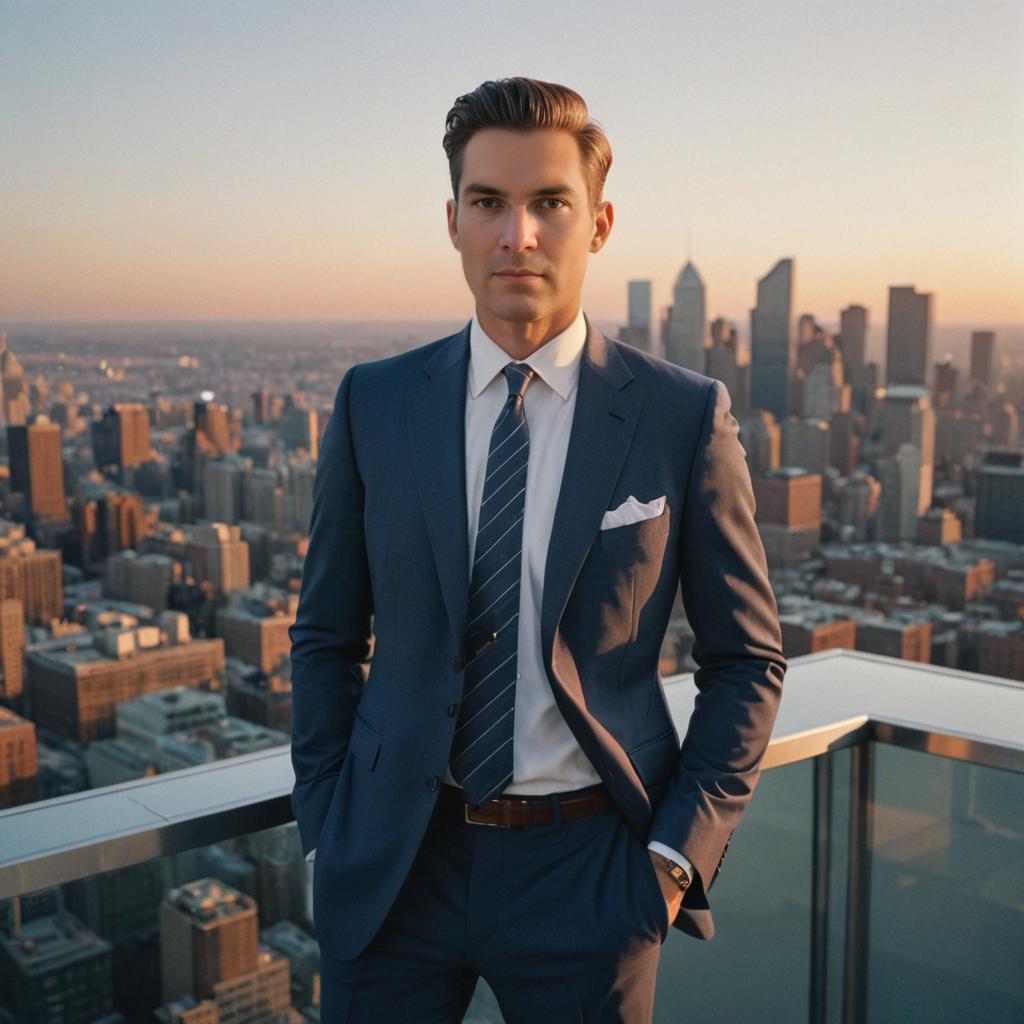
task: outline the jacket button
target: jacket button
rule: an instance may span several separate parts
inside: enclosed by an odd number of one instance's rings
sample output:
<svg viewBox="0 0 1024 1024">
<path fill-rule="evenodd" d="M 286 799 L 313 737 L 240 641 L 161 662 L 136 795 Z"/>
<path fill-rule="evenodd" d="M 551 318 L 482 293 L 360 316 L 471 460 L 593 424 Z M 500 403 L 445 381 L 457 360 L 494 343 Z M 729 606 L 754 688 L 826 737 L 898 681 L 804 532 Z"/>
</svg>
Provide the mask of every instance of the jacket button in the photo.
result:
<svg viewBox="0 0 1024 1024">
<path fill-rule="evenodd" d="M 458 656 L 454 656 L 452 660 L 451 665 L 453 671 L 457 673 L 461 670 L 462 664 L 461 660 Z"/>
<path fill-rule="evenodd" d="M 427 776 L 426 783 L 427 788 L 432 791 L 437 789 L 439 784 L 438 776 L 432 774 Z"/>
<path fill-rule="evenodd" d="M 449 716 L 454 716 L 458 707 L 458 701 L 452 700 L 448 703 L 447 712 Z"/>
</svg>

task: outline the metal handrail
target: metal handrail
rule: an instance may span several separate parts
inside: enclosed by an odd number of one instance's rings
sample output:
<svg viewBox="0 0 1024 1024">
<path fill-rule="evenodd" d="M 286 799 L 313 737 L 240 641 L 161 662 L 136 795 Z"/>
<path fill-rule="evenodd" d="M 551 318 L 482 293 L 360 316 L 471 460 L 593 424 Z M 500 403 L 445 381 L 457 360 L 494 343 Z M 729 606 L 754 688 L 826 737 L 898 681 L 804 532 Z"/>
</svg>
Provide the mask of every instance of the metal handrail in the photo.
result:
<svg viewBox="0 0 1024 1024">
<path fill-rule="evenodd" d="M 290 795 L 294 781 L 288 745 L 209 764 L 11 808 L 0 812 L 0 898 L 18 895 L 292 822 Z M 841 749 L 881 743 L 1024 774 L 1024 737 L 1013 738 L 1006 723 L 1024 720 L 1024 684 L 850 651 L 829 651 L 790 659 L 781 710 L 763 765 L 766 770 L 814 758 Z M 838 703 L 829 687 L 842 674 L 848 687 L 868 685 L 853 678 L 858 672 L 877 673 L 880 669 L 890 691 L 897 676 L 923 672 L 932 679 L 931 688 L 939 688 L 934 679 L 955 677 L 963 687 L 982 687 L 992 706 L 988 732 L 970 732 L 934 724 L 936 719 L 958 717 L 931 700 L 921 722 L 886 713 L 884 707 L 857 714 L 828 715 Z M 671 712 L 677 725 L 688 721 L 694 695 L 691 673 L 664 680 Z M 969 694 L 972 709 L 981 692 Z"/>
</svg>

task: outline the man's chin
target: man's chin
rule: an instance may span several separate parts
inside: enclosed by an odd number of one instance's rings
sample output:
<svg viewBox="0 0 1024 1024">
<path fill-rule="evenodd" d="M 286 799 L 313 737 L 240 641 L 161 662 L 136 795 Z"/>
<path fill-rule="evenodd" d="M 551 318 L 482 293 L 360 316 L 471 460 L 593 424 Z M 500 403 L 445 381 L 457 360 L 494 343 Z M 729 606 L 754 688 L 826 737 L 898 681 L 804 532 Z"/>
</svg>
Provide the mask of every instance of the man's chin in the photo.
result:
<svg viewBox="0 0 1024 1024">
<path fill-rule="evenodd" d="M 523 297 L 510 298 L 498 303 L 490 304 L 478 303 L 478 307 L 484 314 L 497 319 L 515 323 L 529 323 L 543 318 L 548 312 L 543 304 L 530 297 Z"/>
</svg>

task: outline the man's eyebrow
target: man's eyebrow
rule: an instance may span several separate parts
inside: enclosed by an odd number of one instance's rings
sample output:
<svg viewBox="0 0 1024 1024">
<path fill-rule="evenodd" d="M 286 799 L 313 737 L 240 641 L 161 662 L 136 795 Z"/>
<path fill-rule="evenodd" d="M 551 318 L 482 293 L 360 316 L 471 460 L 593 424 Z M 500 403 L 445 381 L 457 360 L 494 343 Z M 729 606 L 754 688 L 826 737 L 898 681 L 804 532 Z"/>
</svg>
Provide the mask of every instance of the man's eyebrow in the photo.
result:
<svg viewBox="0 0 1024 1024">
<path fill-rule="evenodd" d="M 541 187 L 532 194 L 537 197 L 567 196 L 578 199 L 578 193 L 571 186 L 564 184 Z M 507 193 L 500 189 L 483 183 L 473 183 L 464 186 L 463 193 L 467 195 L 472 194 L 493 196 L 501 198 L 508 198 Z"/>
</svg>

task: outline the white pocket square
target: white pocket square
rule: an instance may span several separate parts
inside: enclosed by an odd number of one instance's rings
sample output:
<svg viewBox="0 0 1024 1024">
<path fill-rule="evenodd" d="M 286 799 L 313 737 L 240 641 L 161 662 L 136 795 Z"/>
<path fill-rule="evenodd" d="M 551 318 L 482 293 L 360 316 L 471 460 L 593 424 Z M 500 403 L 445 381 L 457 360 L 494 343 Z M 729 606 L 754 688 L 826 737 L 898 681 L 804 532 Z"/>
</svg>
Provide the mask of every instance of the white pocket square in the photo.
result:
<svg viewBox="0 0 1024 1024">
<path fill-rule="evenodd" d="M 663 495 L 645 503 L 630 495 L 625 502 L 616 508 L 605 512 L 602 519 L 600 528 L 604 530 L 631 524 L 643 520 L 661 515 L 665 507 L 666 496 Z"/>
</svg>

